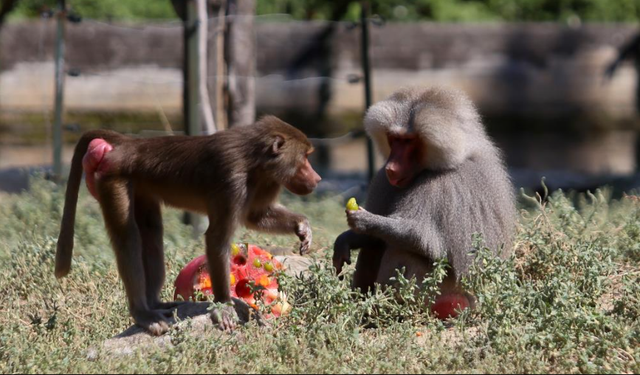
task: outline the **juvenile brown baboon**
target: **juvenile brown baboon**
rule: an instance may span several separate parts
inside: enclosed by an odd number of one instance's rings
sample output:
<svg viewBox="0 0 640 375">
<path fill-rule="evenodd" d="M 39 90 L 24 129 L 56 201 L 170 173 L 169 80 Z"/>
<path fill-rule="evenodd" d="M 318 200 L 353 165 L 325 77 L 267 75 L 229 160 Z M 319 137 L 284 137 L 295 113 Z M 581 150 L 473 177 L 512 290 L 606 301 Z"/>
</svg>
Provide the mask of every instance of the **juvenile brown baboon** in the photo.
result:
<svg viewBox="0 0 640 375">
<path fill-rule="evenodd" d="M 253 126 L 237 127 L 209 136 L 190 137 L 176 136 L 141 139 L 133 139 L 111 131 L 98 130 L 85 133 L 77 145 L 73 157 L 56 257 L 56 277 L 63 277 L 70 271 L 75 217 L 78 192 L 84 167 L 90 192 L 98 199 L 116 256 L 119 273 L 125 287 L 130 311 L 136 323 L 157 336 L 168 330 L 167 317 L 176 303 L 161 303 L 159 297 L 165 276 L 161 203 L 208 215 L 209 227 L 205 234 L 207 257 L 215 300 L 224 303 L 231 302 L 229 286 L 229 253 L 232 236 L 239 225 L 274 233 L 295 233 L 301 241 L 300 252 L 305 253 L 311 245 L 312 231 L 305 216 L 290 212 L 276 202 L 282 185 L 295 194 L 304 195 L 312 193 L 320 179 L 306 158 L 314 150 L 303 133 L 275 117 L 264 117 Z M 212 312 L 212 318 L 223 330 L 235 327 L 235 312 L 231 306 Z"/>
<path fill-rule="evenodd" d="M 345 262 L 350 263 L 350 249 L 362 248 L 357 261 L 353 286 L 367 292 L 375 283 L 388 284 L 398 269 L 405 268 L 405 277 L 416 276 L 419 280 L 431 270 L 434 260 L 446 258 L 452 269 L 441 286 L 442 294 L 461 292 L 457 285 L 460 277 L 467 272 L 474 257 L 471 253 L 473 232 L 482 234 L 487 246 L 497 251 L 502 245 L 505 256 L 510 251 L 512 235 L 515 223 L 515 206 L 513 190 L 500 153 L 486 134 L 477 112 L 470 100 L 463 94 L 457 91 L 439 88 L 426 89 L 406 88 L 396 92 L 387 99 L 371 107 L 364 120 L 367 132 L 388 160 L 372 182 L 364 209 L 347 212 L 348 223 L 351 229 L 340 235 L 335 242 L 333 262 L 339 274 Z"/>
</svg>

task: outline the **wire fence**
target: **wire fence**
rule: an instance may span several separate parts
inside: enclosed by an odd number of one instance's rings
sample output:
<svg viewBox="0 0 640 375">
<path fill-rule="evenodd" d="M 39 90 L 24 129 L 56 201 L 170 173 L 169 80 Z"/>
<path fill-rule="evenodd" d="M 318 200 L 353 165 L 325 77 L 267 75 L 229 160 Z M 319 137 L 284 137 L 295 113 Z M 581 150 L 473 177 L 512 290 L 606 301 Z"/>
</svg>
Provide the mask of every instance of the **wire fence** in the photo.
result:
<svg viewBox="0 0 640 375">
<path fill-rule="evenodd" d="M 175 66 L 166 68 L 156 66 L 151 55 L 147 61 L 138 61 L 137 65 L 107 66 L 90 63 L 91 59 L 66 57 L 66 70 L 65 105 L 67 114 L 63 130 L 68 135 L 96 127 L 106 126 L 121 131 L 145 136 L 180 133 L 183 125 L 181 119 L 183 77 L 179 68 Z M 298 97 L 304 104 L 305 110 L 309 110 L 309 102 L 316 102 L 320 87 L 361 86 L 361 74 L 357 70 L 342 76 L 313 74 L 314 60 L 301 65 L 301 72 L 281 71 L 261 73 L 251 76 L 233 76 L 234 81 L 251 80 L 260 92 L 271 91 L 282 93 L 300 91 L 304 93 Z M 45 17 L 42 27 L 37 27 L 37 52 L 31 62 L 34 69 L 28 73 L 33 77 L 37 77 L 33 92 L 39 93 L 29 102 L 39 102 L 45 146 L 53 142 L 53 102 L 51 86 L 53 77 L 49 64 L 52 46 L 50 24 L 55 18 Z M 92 19 L 75 17 L 72 33 L 83 27 L 100 40 L 100 34 L 117 32 L 127 34 L 131 33 L 132 39 L 138 33 L 149 33 L 169 31 L 173 34 L 182 34 L 183 24 L 180 20 L 161 22 L 127 24 L 115 23 Z M 354 31 L 357 24 L 350 22 L 308 22 L 294 20 L 282 13 L 258 16 L 225 16 L 225 23 L 250 18 L 257 23 L 277 23 L 292 26 L 311 26 L 319 28 L 336 27 L 349 32 Z M 359 139 L 364 139 L 364 131 L 360 129 L 349 130 L 354 126 L 344 127 L 337 123 L 330 135 L 309 137 L 315 147 L 328 148 L 347 144 Z M 0 93 L 0 102 L 6 113 L 11 112 L 12 103 L 17 100 L 12 94 Z M 107 39 L 107 43 L 91 46 L 91 50 L 105 56 L 114 47 L 109 45 L 115 38 Z M 204 79 L 211 85 L 228 79 L 228 75 L 209 74 Z M 300 36 L 293 30 L 280 35 L 280 40 L 284 42 L 298 40 Z M 41 160 L 50 160 L 51 154 L 49 147 L 40 147 Z M 67 49 L 72 51 L 80 47 L 73 42 L 78 38 L 67 38 Z M 122 113 L 136 111 L 148 113 L 143 116 L 127 116 Z M 214 29 L 220 17 L 212 17 L 207 20 Z M 176 48 L 174 59 L 180 60 L 182 52 L 181 48 Z M 91 112 L 98 112 L 99 124 L 91 116 Z M 305 43 L 313 43 L 313 35 L 308 35 Z M 278 94 L 268 95 L 271 101 Z M 361 169 L 367 165 L 363 162 L 357 169 Z M 209 31 L 209 39 L 215 34 Z M 90 87 L 102 86 L 96 90 Z M 306 95 L 315 97 L 304 99 Z M 319 113 L 313 108 L 314 115 Z M 262 112 L 268 111 L 268 106 Z"/>
<path fill-rule="evenodd" d="M 68 61 L 67 76 L 75 78 L 88 78 L 95 77 L 126 85 L 170 86 L 176 88 L 181 88 L 183 84 L 183 77 L 178 74 L 150 75 L 140 75 L 121 69 L 105 69 L 101 67 L 79 67 L 72 61 Z M 349 85 L 361 83 L 361 77 L 357 74 L 350 74 L 342 78 L 334 76 L 311 75 L 306 71 L 304 76 L 292 78 L 291 74 L 283 73 L 271 73 L 263 75 L 249 76 L 234 76 L 234 80 L 249 80 L 254 81 L 256 85 L 269 84 L 280 86 L 280 89 L 285 91 L 299 87 L 342 84 Z M 314 24 L 321 27 L 338 26 L 347 30 L 354 30 L 357 24 L 353 22 L 339 21 L 327 21 L 315 22 L 294 20 L 288 14 L 269 14 L 257 16 L 248 16 L 228 15 L 224 17 L 225 22 L 233 22 L 234 20 L 251 19 L 257 22 L 283 22 L 289 25 L 296 24 L 305 25 Z M 123 30 L 127 32 L 137 32 L 158 29 L 174 29 L 180 32 L 183 28 L 183 23 L 179 20 L 160 22 L 128 24 L 115 23 L 83 17 L 80 22 L 95 25 L 106 29 Z M 210 74 L 205 78 L 209 84 L 215 84 L 216 81 L 228 79 L 229 75 L 220 75 Z M 40 60 L 44 60 L 43 49 L 47 36 L 44 27 L 41 32 L 39 51 Z M 281 37 L 282 41 L 292 40 L 299 37 L 292 33 Z M 212 26 L 220 21 L 220 17 L 211 17 L 207 20 Z M 379 18 L 372 18 L 368 21 L 379 23 Z M 100 108 L 100 97 L 96 97 L 95 101 Z M 141 90 L 140 95 L 146 95 L 149 90 Z M 47 107 L 43 105 L 43 113 L 48 113 Z M 349 132 L 359 136 L 362 132 Z M 320 143 L 322 138 L 314 138 Z M 342 140 L 346 137 L 342 136 L 337 138 Z M 181 51 L 175 50 L 177 56 Z M 49 88 L 43 88 L 44 93 Z M 43 86 L 49 85 L 44 81 Z M 155 95 L 151 89 L 151 96 Z M 151 99 L 156 103 L 155 97 Z M 149 65 L 154 64 L 150 60 Z M 72 44 L 69 48 L 73 48 Z"/>
</svg>

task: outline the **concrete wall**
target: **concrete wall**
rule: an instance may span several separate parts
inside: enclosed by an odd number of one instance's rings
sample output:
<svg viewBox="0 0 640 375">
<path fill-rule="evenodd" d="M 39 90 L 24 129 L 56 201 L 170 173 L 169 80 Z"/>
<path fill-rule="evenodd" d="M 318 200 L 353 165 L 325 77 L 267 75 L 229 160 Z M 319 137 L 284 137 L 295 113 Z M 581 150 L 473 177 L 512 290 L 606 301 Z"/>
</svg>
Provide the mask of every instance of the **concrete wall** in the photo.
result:
<svg viewBox="0 0 640 375">
<path fill-rule="evenodd" d="M 577 29 L 554 24 L 470 25 L 425 23 L 421 24 L 389 24 L 372 30 L 372 61 L 376 99 L 382 98 L 401 84 L 443 84 L 460 86 L 468 91 L 485 113 L 538 114 L 542 111 L 553 115 L 572 114 L 581 110 L 603 110 L 617 118 L 628 117 L 633 111 L 633 74 L 627 65 L 610 84 L 603 85 L 601 73 L 606 63 L 615 56 L 617 47 L 637 31 L 631 26 L 586 25 Z M 182 30 L 177 23 L 160 26 L 131 27 L 85 22 L 68 28 L 67 59 L 69 68 L 83 73 L 80 77 L 69 77 L 68 102 L 69 108 L 155 108 L 148 92 L 151 88 L 170 109 L 179 108 L 181 86 Z M 259 106 L 289 106 L 294 103 L 313 104 L 315 95 L 299 99 L 299 86 L 312 91 L 321 81 L 310 79 L 305 82 L 283 82 L 283 78 L 292 79 L 323 75 L 321 59 L 315 55 L 306 66 L 296 67 L 295 62 L 303 51 L 318 51 L 309 47 L 325 25 L 314 23 L 259 24 L 257 30 L 258 83 L 263 86 Z M 49 97 L 26 94 L 30 92 L 50 91 L 53 53 L 54 21 L 39 21 L 6 25 L 0 36 L 1 78 L 0 106 L 8 108 L 41 108 L 44 101 L 49 106 Z M 351 90 L 345 90 L 347 74 L 360 72 L 359 32 L 340 25 L 328 42 L 333 52 L 328 71 L 336 81 L 331 108 L 337 110 L 358 108 L 361 86 L 353 85 Z M 287 86 L 275 96 L 263 93 L 279 85 Z M 137 96 L 129 97 L 129 92 L 139 92 Z"/>
<path fill-rule="evenodd" d="M 372 30 L 372 54 L 374 101 L 383 98 L 402 85 L 442 85 L 459 87 L 467 92 L 475 101 L 512 165 L 523 167 L 563 169 L 602 173 L 629 173 L 635 169 L 635 140 L 637 127 L 635 101 L 636 74 L 631 63 L 623 65 L 611 82 L 602 79 L 603 68 L 616 56 L 618 47 L 636 33 L 636 28 L 628 25 L 590 25 L 574 28 L 553 24 L 529 24 L 471 25 L 422 23 L 418 24 L 388 24 Z M 153 122 L 167 116 L 174 128 L 180 128 L 181 90 L 182 28 L 176 23 L 157 25 L 110 25 L 92 22 L 69 26 L 67 38 L 67 67 L 81 75 L 67 77 L 65 99 L 66 113 L 145 112 Z M 319 23 L 285 23 L 258 23 L 256 28 L 258 76 L 245 78 L 256 80 L 258 112 L 280 114 L 312 135 L 333 136 L 359 126 L 363 104 L 363 85 L 348 83 L 349 75 L 360 74 L 359 31 L 337 23 L 334 32 L 325 44 L 317 43 L 317 36 L 327 25 Z M 2 126 L 15 126 L 4 135 L 30 127 L 50 123 L 53 99 L 53 54 L 54 22 L 50 20 L 6 25 L 0 37 L 0 143 L 2 139 Z M 159 129 L 163 126 L 142 124 L 139 128 Z M 32 119 L 42 115 L 42 124 Z"/>
</svg>

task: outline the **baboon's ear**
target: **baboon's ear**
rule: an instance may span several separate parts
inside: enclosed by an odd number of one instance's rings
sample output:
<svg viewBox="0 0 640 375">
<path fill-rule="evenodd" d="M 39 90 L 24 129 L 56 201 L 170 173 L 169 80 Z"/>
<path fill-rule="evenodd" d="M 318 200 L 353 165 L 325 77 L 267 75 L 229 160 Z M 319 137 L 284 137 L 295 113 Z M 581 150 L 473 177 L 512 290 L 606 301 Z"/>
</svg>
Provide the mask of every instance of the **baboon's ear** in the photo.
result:
<svg viewBox="0 0 640 375">
<path fill-rule="evenodd" d="M 280 154 L 285 143 L 285 140 L 283 136 L 278 134 L 273 138 L 272 149 L 273 154 L 276 155 Z"/>
</svg>

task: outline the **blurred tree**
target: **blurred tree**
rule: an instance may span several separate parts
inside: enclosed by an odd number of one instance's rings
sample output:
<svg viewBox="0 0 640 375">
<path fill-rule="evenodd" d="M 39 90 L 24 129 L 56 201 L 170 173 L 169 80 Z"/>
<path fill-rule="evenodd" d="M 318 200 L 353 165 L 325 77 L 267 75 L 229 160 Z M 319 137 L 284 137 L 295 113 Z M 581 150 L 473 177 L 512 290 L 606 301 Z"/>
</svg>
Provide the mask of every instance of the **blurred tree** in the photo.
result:
<svg viewBox="0 0 640 375">
<path fill-rule="evenodd" d="M 0 26 L 3 24 L 8 14 L 12 11 L 13 11 L 16 6 L 18 2 L 18 0 L 2 0 L 0 7 Z"/>
<path fill-rule="evenodd" d="M 70 9 L 84 17 L 98 19 L 109 20 L 162 19 L 170 19 L 176 17 L 171 2 L 166 0 L 68 0 L 67 2 Z M 15 12 L 15 17 L 39 17 L 42 13 L 55 8 L 56 0 L 20 0 Z"/>
<path fill-rule="evenodd" d="M 633 21 L 640 19 L 640 0 L 371 0 L 373 11 L 388 20 L 403 21 L 431 20 L 436 21 L 554 21 L 571 22 L 575 20 L 608 22 Z M 257 14 L 287 13 L 298 19 L 330 19 L 333 9 L 341 2 L 329 0 L 260 0 L 257 9 Z M 347 19 L 356 20 L 359 12 L 355 10 L 346 14 Z"/>
<path fill-rule="evenodd" d="M 230 126 L 254 124 L 255 120 L 255 83 L 253 79 L 246 79 L 255 75 L 254 18 L 249 16 L 255 15 L 255 8 L 256 0 L 207 0 L 209 17 L 218 19 L 211 23 L 215 37 L 210 39 L 211 48 L 209 53 L 207 67 L 203 67 L 203 72 L 210 68 L 216 78 L 210 82 L 208 90 L 202 89 L 201 92 L 210 91 L 211 106 L 216 109 L 216 128 L 223 129 Z M 184 0 L 171 0 L 172 7 L 180 18 L 185 18 Z M 228 76 L 224 82 L 218 80 L 223 76 Z M 226 106 L 226 114 L 221 113 Z"/>
<path fill-rule="evenodd" d="M 387 20 L 405 22 L 425 20 L 455 22 L 496 21 L 516 22 L 521 21 L 548 21 L 571 22 L 589 21 L 594 22 L 634 22 L 640 20 L 640 0 L 371 0 L 373 11 Z M 139 19 L 169 19 L 175 17 L 170 1 L 154 0 L 69 0 L 70 8 L 85 17 L 100 19 L 134 20 Z M 315 20 L 326 20 L 333 19 L 337 9 L 342 7 L 345 1 L 349 4 L 348 11 L 344 14 L 343 19 L 356 21 L 360 12 L 356 0 L 258 0 L 256 4 L 257 15 L 280 13 L 291 14 L 294 19 Z M 55 0 L 2 0 L 2 4 L 18 4 L 14 13 L 16 17 L 37 17 L 44 11 L 54 8 Z"/>
</svg>

